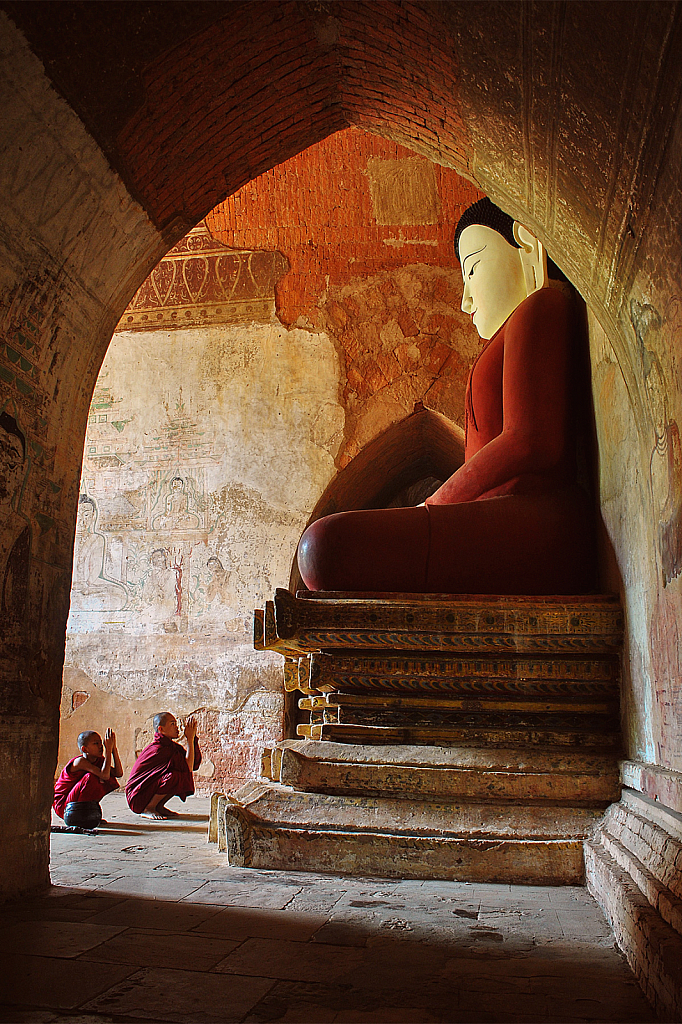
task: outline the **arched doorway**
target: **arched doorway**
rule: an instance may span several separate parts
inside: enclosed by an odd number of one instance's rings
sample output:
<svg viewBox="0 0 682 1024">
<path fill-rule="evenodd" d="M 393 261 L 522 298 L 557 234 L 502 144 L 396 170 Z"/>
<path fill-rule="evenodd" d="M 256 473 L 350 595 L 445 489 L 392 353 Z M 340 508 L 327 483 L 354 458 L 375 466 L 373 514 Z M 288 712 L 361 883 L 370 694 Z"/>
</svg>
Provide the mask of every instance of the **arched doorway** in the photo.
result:
<svg viewBox="0 0 682 1024">
<path fill-rule="evenodd" d="M 6 4 L 3 28 L 7 51 L 4 205 L 5 323 L 10 340 L 3 358 L 3 405 L 22 425 L 28 453 L 19 514 L 31 535 L 30 584 L 25 615 L 3 630 L 7 724 L 3 736 L 3 777 L 15 825 L 5 867 L 12 892 L 47 878 L 46 816 L 54 754 L 79 459 L 92 388 L 115 323 L 135 289 L 161 255 L 220 199 L 262 171 L 349 122 L 388 136 L 470 176 L 495 200 L 535 229 L 591 306 L 605 508 L 633 610 L 629 733 L 633 752 L 679 770 L 679 728 L 674 719 L 679 661 L 676 626 L 680 605 L 677 547 L 680 508 L 676 432 L 680 409 L 673 355 L 680 318 L 678 307 L 679 248 L 674 226 L 680 206 L 678 125 L 680 25 L 676 5 L 635 5 L 627 23 L 608 5 L 546 5 L 533 11 L 518 3 L 497 8 L 491 23 L 489 5 L 361 4 L 349 5 L 211 5 L 191 27 L 158 4 L 147 39 L 125 66 L 125 89 L 115 74 L 131 37 L 130 24 L 111 20 L 103 53 L 98 5 L 83 10 L 68 32 L 53 30 L 49 6 Z M 106 66 L 106 74 L 89 76 L 87 63 L 70 60 L 76 41 Z M 549 87 L 533 92 L 541 74 Z"/>
</svg>

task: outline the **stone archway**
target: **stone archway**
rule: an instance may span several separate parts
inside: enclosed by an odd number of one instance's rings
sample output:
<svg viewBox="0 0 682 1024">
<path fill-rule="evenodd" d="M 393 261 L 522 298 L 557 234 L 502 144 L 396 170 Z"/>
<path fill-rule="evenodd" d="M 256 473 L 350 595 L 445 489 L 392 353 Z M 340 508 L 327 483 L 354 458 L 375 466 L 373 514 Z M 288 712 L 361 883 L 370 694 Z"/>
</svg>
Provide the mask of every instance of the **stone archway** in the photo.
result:
<svg viewBox="0 0 682 1024">
<path fill-rule="evenodd" d="M 68 31 L 50 24 L 62 16 L 62 5 L 3 3 L 2 45 L 5 58 L 2 188 L 3 328 L 2 408 L 16 420 L 28 443 L 21 486 L 9 498 L 16 526 L 29 529 L 31 545 L 26 608 L 3 623 L 4 667 L 3 787 L 13 827 L 3 866 L 9 892 L 29 888 L 47 879 L 47 822 L 57 718 L 79 461 L 90 395 L 115 323 L 136 288 L 164 252 L 225 195 L 285 157 L 349 123 L 375 131 L 466 174 L 507 210 L 534 228 L 592 308 L 593 357 L 602 463 L 602 504 L 625 581 L 632 656 L 626 691 L 630 753 L 679 772 L 679 704 L 680 514 L 678 422 L 682 413 L 675 361 L 676 338 L 682 326 L 678 224 L 682 207 L 679 43 L 682 30 L 678 5 L 631 4 L 627 21 L 613 5 L 440 4 L 218 4 L 197 6 L 191 26 L 167 4 L 140 7 L 137 39 L 121 15 L 107 21 L 104 48 L 99 4 L 71 9 Z M 72 49 L 88 56 L 74 62 Z"/>
</svg>

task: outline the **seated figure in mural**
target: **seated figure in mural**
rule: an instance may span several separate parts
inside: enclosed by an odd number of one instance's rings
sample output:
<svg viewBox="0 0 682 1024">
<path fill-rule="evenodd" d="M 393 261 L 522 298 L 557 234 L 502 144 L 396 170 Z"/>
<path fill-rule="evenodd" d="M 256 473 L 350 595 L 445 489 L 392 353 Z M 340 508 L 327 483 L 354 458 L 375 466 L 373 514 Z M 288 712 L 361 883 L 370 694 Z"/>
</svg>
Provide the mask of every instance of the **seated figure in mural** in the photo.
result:
<svg viewBox="0 0 682 1024">
<path fill-rule="evenodd" d="M 572 594 L 590 591 L 594 586 L 594 514 L 590 500 L 577 482 L 576 438 L 580 410 L 584 408 L 586 387 L 579 374 L 581 330 L 578 307 L 569 287 L 552 287 L 547 277 L 547 260 L 541 243 L 526 229 L 485 198 L 465 211 L 456 227 L 455 246 L 464 279 L 462 310 L 470 315 L 484 344 L 470 372 L 466 395 L 465 463 L 419 507 L 337 513 L 314 522 L 303 534 L 297 555 L 303 580 L 310 590 L 425 593 Z"/>
<path fill-rule="evenodd" d="M 188 718 L 184 730 L 187 743 L 187 750 L 174 741 L 180 736 L 178 721 L 169 711 L 154 716 L 153 722 L 155 730 L 154 739 L 139 755 L 133 767 L 126 788 L 126 798 L 132 811 L 147 817 L 159 820 L 179 816 L 176 812 L 169 810 L 165 805 L 172 797 L 177 796 L 183 801 L 195 791 L 193 774 L 201 765 L 201 754 L 197 738 L 197 728 L 193 717 Z"/>
<path fill-rule="evenodd" d="M 98 510 L 94 499 L 82 493 L 79 498 L 74 556 L 71 597 L 71 605 L 74 610 L 106 611 L 123 609 L 127 602 L 127 591 L 123 585 L 107 578 L 106 573 L 106 541 L 104 536 L 97 531 Z"/>
<path fill-rule="evenodd" d="M 175 477 L 170 481 L 168 493 L 166 497 L 164 513 L 154 518 L 152 525 L 154 530 L 195 530 L 201 527 L 199 516 L 189 509 L 189 496 L 186 490 L 185 480 L 180 477 Z"/>
<path fill-rule="evenodd" d="M 53 808 L 57 815 L 63 819 L 66 825 L 90 829 L 96 828 L 103 823 L 100 802 L 105 795 L 119 788 L 117 780 L 123 773 L 114 732 L 108 727 L 103 741 L 97 732 L 89 730 L 80 733 L 77 739 L 80 755 L 67 763 L 55 784 Z"/>
</svg>

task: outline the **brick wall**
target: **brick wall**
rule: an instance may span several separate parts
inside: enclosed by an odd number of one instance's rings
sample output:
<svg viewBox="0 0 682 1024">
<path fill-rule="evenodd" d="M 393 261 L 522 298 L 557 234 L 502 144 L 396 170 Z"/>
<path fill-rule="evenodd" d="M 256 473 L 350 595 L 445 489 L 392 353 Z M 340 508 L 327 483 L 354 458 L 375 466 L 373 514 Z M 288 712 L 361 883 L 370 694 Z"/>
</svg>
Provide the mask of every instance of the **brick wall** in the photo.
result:
<svg viewBox="0 0 682 1024">
<path fill-rule="evenodd" d="M 257 177 L 213 210 L 205 219 L 211 231 L 224 244 L 239 248 L 277 250 L 285 255 L 290 269 L 276 284 L 277 312 L 283 323 L 328 333 L 338 348 L 344 372 L 342 401 L 346 412 L 345 441 L 336 459 L 342 469 L 374 436 L 411 412 L 418 401 L 462 426 L 463 398 L 470 364 L 478 349 L 478 338 L 468 318 L 461 311 L 461 274 L 453 249 L 454 229 L 460 214 L 482 194 L 454 171 L 435 164 L 392 142 L 354 127 L 340 131 Z"/>
</svg>

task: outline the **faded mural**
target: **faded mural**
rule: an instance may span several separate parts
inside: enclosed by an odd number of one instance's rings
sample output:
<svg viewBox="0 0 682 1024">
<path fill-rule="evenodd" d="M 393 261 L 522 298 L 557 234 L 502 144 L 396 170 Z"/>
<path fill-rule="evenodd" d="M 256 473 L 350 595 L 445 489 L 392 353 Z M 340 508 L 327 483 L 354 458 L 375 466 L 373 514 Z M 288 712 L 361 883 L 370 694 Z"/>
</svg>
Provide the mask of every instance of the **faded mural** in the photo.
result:
<svg viewBox="0 0 682 1024">
<path fill-rule="evenodd" d="M 151 736 L 151 718 L 158 709 L 197 715 L 208 752 L 199 779 L 219 778 L 227 786 L 254 772 L 262 745 L 281 736 L 283 705 L 279 658 L 258 656 L 252 649 L 252 611 L 277 585 L 287 585 L 293 551 L 314 503 L 334 471 L 334 456 L 341 440 L 344 416 L 338 402 L 340 371 L 335 349 L 325 334 L 285 330 L 275 317 L 274 284 L 286 265 L 277 253 L 230 253 L 199 226 L 168 255 L 135 298 L 113 340 L 99 376 L 91 406 L 79 497 L 63 696 L 61 762 L 69 758 L 77 733 L 84 727 L 116 726 L 123 762 L 127 767 Z M 325 430 L 319 427 L 319 409 L 326 409 Z"/>
</svg>

